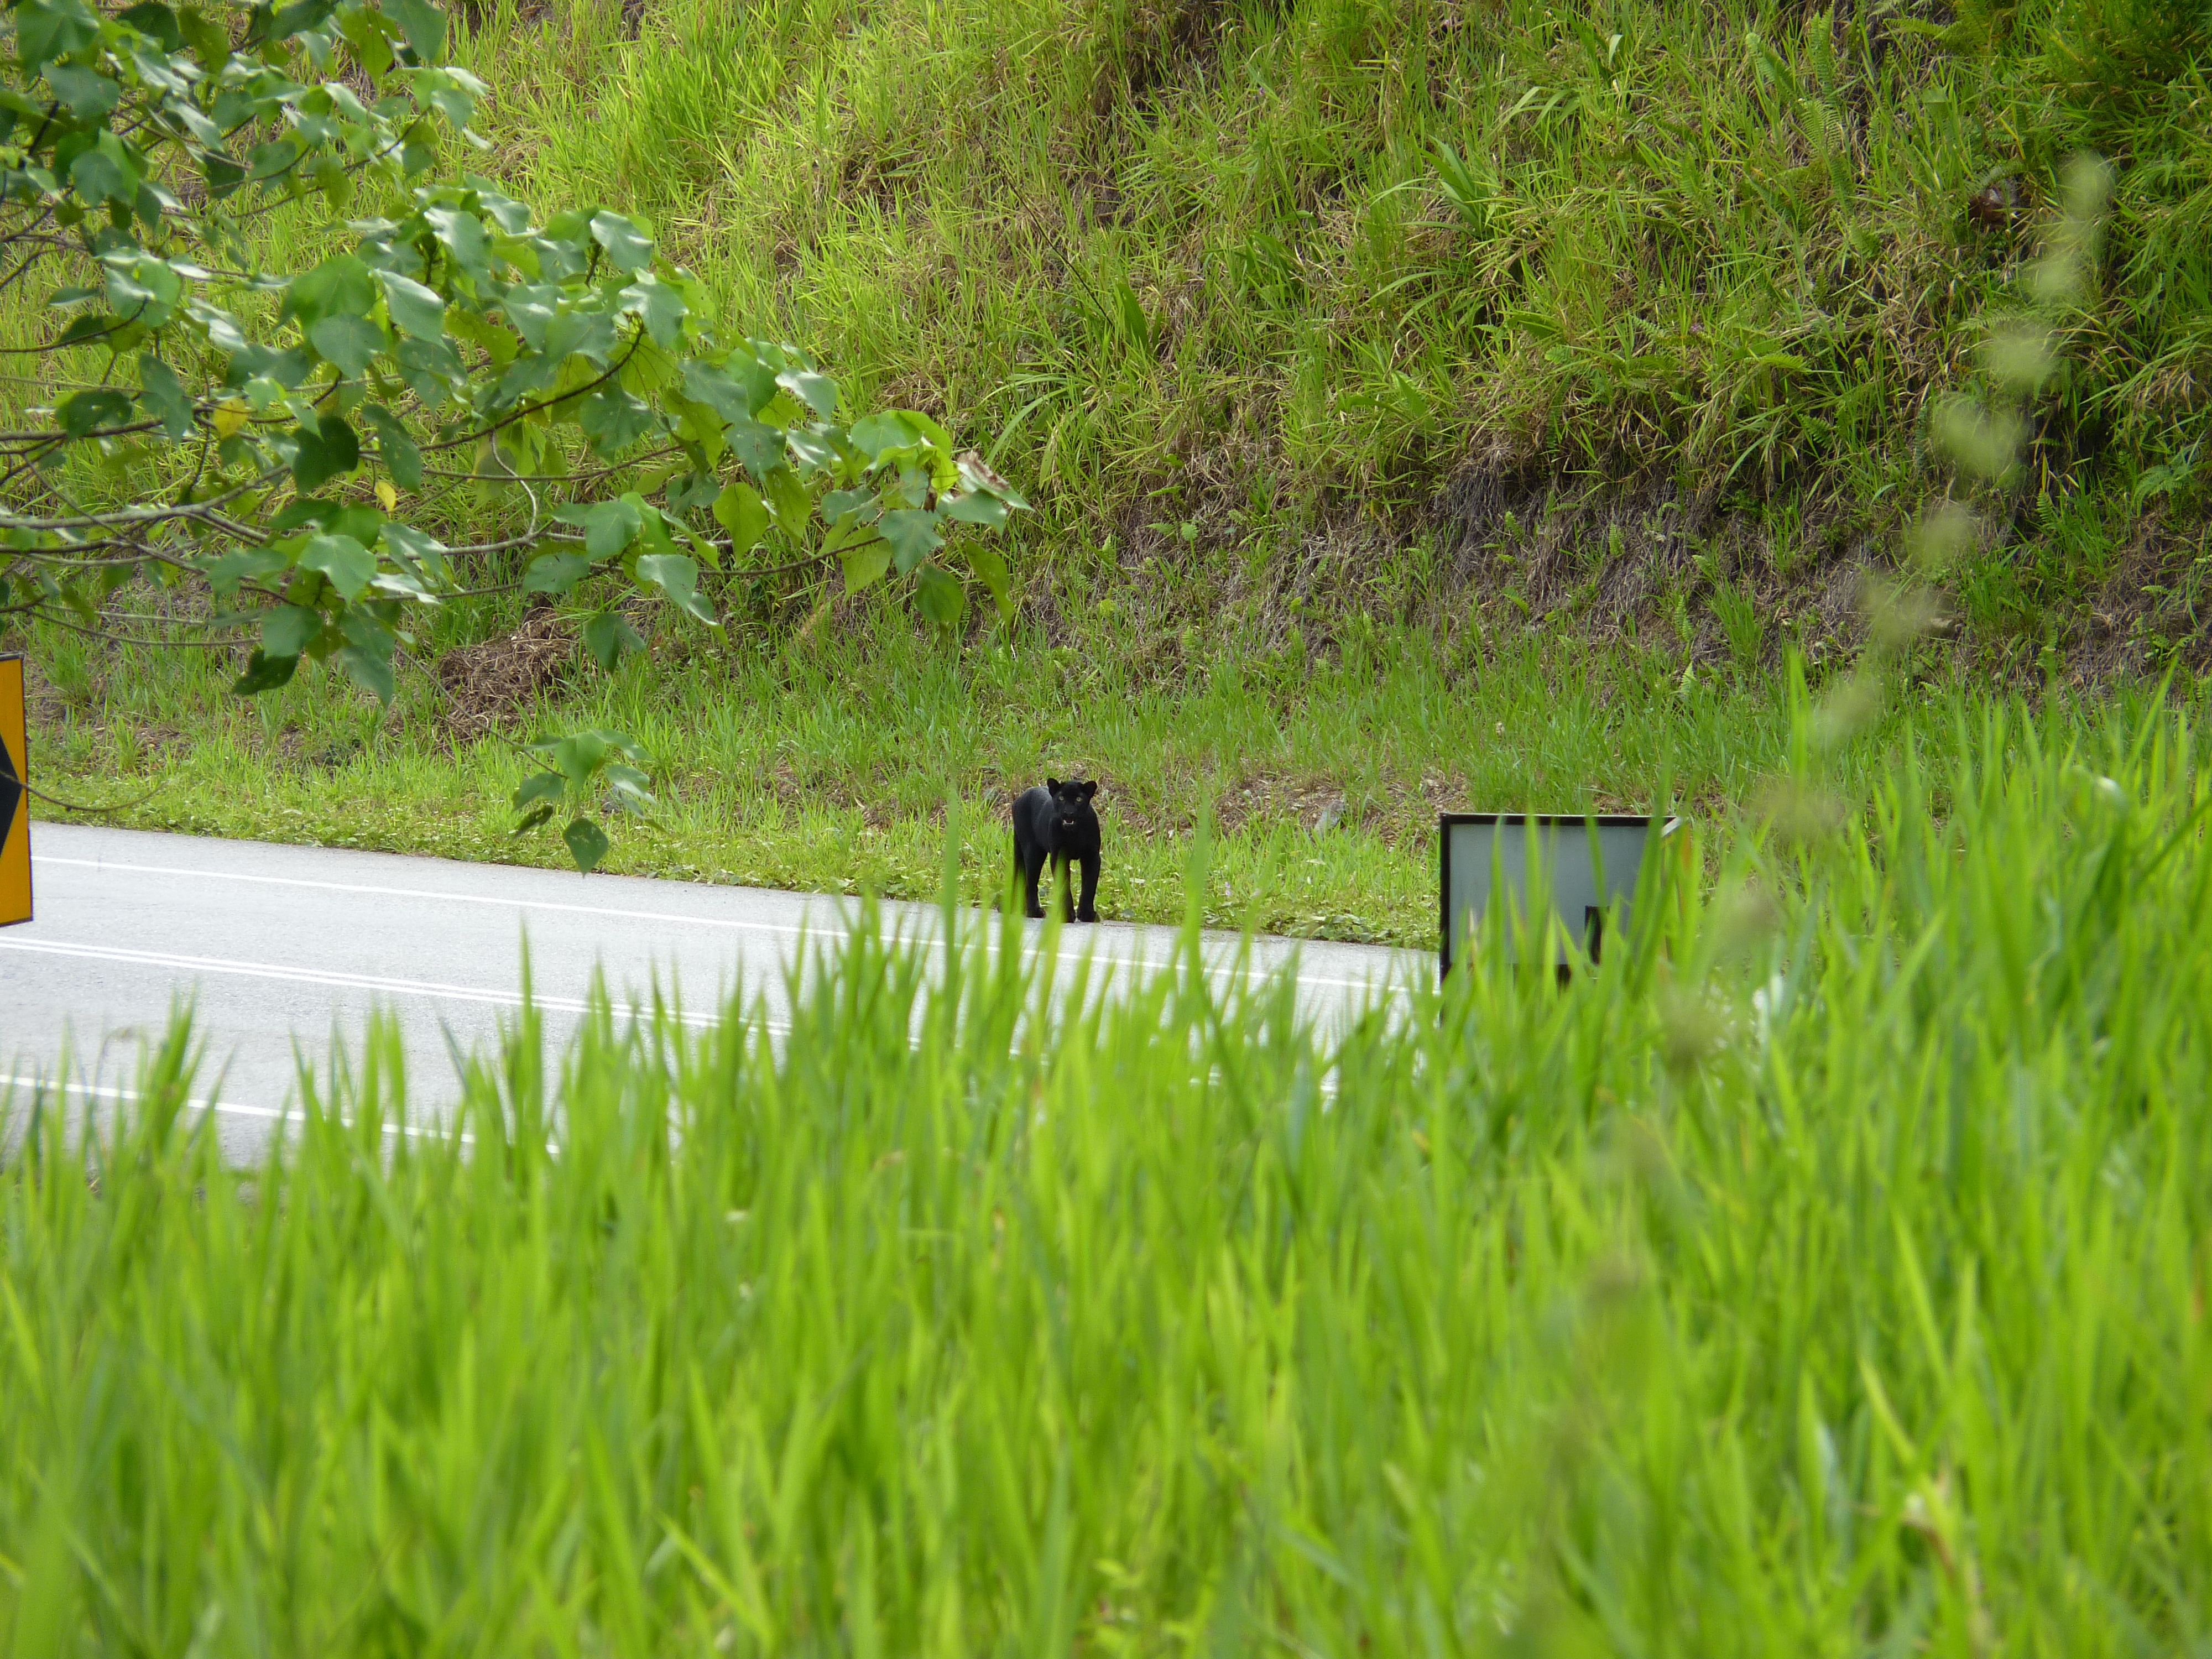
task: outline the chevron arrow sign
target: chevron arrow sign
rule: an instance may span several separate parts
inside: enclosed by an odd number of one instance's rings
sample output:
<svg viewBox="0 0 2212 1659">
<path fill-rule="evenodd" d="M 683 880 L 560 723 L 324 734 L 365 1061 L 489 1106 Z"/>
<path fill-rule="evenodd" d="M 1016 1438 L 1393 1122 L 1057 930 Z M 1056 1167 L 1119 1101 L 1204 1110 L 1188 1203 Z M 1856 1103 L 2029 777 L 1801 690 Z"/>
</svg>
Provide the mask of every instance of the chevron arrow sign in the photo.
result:
<svg viewBox="0 0 2212 1659">
<path fill-rule="evenodd" d="M 33 918 L 29 804 L 24 788 L 28 761 L 22 659 L 19 656 L 0 656 L 0 927 Z"/>
</svg>

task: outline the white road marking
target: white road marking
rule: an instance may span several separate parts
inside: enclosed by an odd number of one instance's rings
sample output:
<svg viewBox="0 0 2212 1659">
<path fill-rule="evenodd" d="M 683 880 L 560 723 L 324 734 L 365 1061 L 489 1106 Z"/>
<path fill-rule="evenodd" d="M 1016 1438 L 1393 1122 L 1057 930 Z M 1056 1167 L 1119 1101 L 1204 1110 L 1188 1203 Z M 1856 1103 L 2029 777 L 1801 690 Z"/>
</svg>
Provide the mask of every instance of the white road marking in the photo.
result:
<svg viewBox="0 0 2212 1659">
<path fill-rule="evenodd" d="M 188 867 L 150 866 L 102 860 L 84 860 L 40 855 L 34 862 L 80 868 L 247 883 L 341 893 L 473 904 L 618 919 L 692 925 L 800 937 L 809 931 L 799 926 L 495 896 L 279 877 Z"/>
<path fill-rule="evenodd" d="M 147 1098 L 142 1091 L 111 1085 L 101 1085 L 31 1075 L 0 1074 L 0 1091 L 20 1088 L 38 1091 L 58 1091 L 61 1093 L 118 1102 L 136 1102 Z M 268 1121 L 306 1121 L 306 1112 L 296 1109 L 269 1107 L 189 1097 L 180 1103 L 184 1109 L 198 1113 L 242 1116 Z M 385 1134 L 404 1134 L 412 1138 L 441 1133 L 437 1127 L 387 1123 L 381 1127 Z M 473 1144 L 475 1137 L 464 1132 L 459 1138 L 464 1144 Z"/>
<path fill-rule="evenodd" d="M 199 973 L 216 973 L 336 988 L 454 1000 L 519 1008 L 526 1004 L 522 993 L 322 969 L 308 969 L 45 939 L 0 939 L 0 949 Z M 528 1002 L 538 1009 L 582 1015 L 592 1012 L 592 1005 L 586 1000 L 533 992 Z M 722 1013 L 677 1012 L 674 1017 L 689 1026 L 703 1027 L 720 1024 Z M 772 1031 L 788 1030 L 778 1022 L 766 1022 Z"/>
<path fill-rule="evenodd" d="M 174 877 L 229 881 L 357 895 L 483 905 L 577 915 L 705 927 L 799 938 L 835 939 L 836 929 L 593 905 L 364 884 L 349 884 L 176 866 L 151 866 L 113 860 L 34 855 L 35 864 Z M 1410 994 L 1405 986 L 1328 975 L 1300 974 L 1300 983 L 1402 997 Z M 1144 957 L 1108 956 L 1092 958 L 1115 966 L 1156 969 L 1171 966 L 1170 962 Z M 1063 945 L 1058 954 L 1061 960 L 1079 959 L 1083 954 Z M 819 896 L 825 902 L 840 902 L 840 896 Z M 1219 966 L 1207 969 L 1212 975 L 1226 971 Z"/>
</svg>

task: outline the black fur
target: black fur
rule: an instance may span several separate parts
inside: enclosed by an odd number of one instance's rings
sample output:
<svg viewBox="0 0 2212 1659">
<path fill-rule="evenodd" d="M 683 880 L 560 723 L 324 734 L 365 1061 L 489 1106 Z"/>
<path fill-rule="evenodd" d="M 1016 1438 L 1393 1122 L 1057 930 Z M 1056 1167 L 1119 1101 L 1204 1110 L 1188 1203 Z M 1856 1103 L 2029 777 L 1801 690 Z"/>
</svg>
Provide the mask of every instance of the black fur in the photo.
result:
<svg viewBox="0 0 2212 1659">
<path fill-rule="evenodd" d="M 1079 864 L 1082 875 L 1080 898 L 1073 908 L 1073 921 L 1096 922 L 1095 902 L 1101 864 L 1101 830 L 1092 803 L 1097 787 L 1096 781 L 1048 779 L 1045 787 L 1030 788 L 1016 799 L 1012 807 L 1015 866 L 1026 883 L 1026 915 L 1041 919 L 1044 914 L 1039 894 L 1040 881 L 1049 864 L 1056 872 L 1072 861 Z"/>
</svg>

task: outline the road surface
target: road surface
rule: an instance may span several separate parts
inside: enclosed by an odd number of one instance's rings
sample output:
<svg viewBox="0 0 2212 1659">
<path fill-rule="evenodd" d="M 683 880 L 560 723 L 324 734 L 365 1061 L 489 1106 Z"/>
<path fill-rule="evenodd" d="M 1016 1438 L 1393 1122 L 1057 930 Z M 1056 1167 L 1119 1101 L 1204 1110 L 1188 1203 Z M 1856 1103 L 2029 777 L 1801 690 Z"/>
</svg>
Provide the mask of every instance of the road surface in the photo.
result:
<svg viewBox="0 0 2212 1659">
<path fill-rule="evenodd" d="M 144 1045 L 161 1037 L 176 1008 L 190 1002 L 206 1053 L 194 1089 L 228 1154 L 254 1158 L 296 1098 L 301 1057 L 323 1066 L 334 1036 L 356 1053 L 373 1011 L 395 1020 L 407 1051 L 410 1111 L 429 1116 L 458 1097 L 458 1057 L 489 1052 L 522 1005 L 525 940 L 533 999 L 552 1044 L 566 1043 L 601 975 L 618 1009 L 649 1002 L 655 988 L 673 994 L 693 1024 L 713 1019 L 733 987 L 762 996 L 772 1032 L 786 1008 L 781 970 L 806 945 L 842 936 L 854 908 L 849 900 L 633 878 L 566 873 L 338 849 L 300 848 L 40 822 L 33 836 L 36 921 L 0 931 L 0 1096 L 66 1079 L 80 1103 L 128 1098 Z M 1434 971 L 1430 957 L 1370 946 L 1255 940 L 1250 960 L 1263 971 L 1296 964 L 1301 1006 L 1325 1023 Z M 1070 963 L 1085 953 L 1132 975 L 1169 957 L 1176 939 L 1171 929 L 1108 923 L 1063 931 L 1058 950 Z M 938 923 L 933 907 L 885 903 L 886 927 L 923 937 Z M 1209 934 L 1206 954 L 1224 976 L 1237 939 Z M 1028 925 L 1029 949 L 1042 949 L 1042 925 Z"/>
</svg>

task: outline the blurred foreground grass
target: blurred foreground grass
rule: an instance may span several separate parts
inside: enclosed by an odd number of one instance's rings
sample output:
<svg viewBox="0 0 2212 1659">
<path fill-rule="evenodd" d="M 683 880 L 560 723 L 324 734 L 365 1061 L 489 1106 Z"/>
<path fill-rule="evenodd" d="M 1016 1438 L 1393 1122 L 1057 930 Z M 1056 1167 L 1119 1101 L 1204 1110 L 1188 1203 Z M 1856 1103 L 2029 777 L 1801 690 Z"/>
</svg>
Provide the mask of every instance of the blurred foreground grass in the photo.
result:
<svg viewBox="0 0 2212 1659">
<path fill-rule="evenodd" d="M 330 1062 L 292 1144 L 262 1170 L 229 1171 L 185 1115 L 184 1034 L 148 1062 L 141 1112 L 87 1139 L 43 1101 L 13 1101 L 0 1208 L 0 1629 L 16 1654 L 1442 1652 L 2108 1654 L 2195 1650 L 2212 1615 L 2212 1348 L 2202 1312 L 2212 1231 L 2212 781 L 2185 715 L 2094 727 L 1990 717 L 1940 763 L 1900 760 L 1826 836 L 1787 843 L 1746 830 L 1665 877 L 1628 948 L 1562 993 L 1516 975 L 1493 946 L 1448 994 L 1385 1007 L 1335 1044 L 1297 1024 L 1282 986 L 1224 999 L 1191 973 L 1071 1006 L 987 937 L 924 957 L 860 934 L 807 972 L 790 1034 L 773 1045 L 740 1006 L 715 1030 L 599 1020 L 567 1055 L 544 1055 L 529 1023 L 469 1087 L 459 1136 L 386 1137 L 405 1090 L 384 1049 Z M 1802 790 L 1824 788 L 1798 728 Z"/>
</svg>

